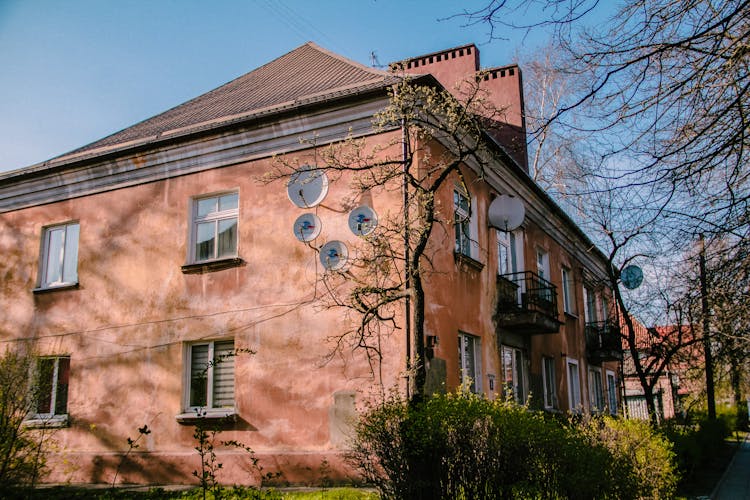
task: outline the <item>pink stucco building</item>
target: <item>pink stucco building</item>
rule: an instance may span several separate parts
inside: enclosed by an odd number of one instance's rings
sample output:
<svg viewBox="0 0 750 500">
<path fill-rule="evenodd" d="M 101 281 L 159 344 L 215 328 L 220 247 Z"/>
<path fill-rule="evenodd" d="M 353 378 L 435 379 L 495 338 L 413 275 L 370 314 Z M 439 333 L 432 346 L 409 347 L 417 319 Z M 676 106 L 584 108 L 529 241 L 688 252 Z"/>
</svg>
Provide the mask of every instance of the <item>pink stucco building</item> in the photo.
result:
<svg viewBox="0 0 750 500">
<path fill-rule="evenodd" d="M 10 348 L 29 347 L 40 356 L 39 370 L 49 381 L 49 392 L 28 421 L 57 428 L 48 482 L 110 482 L 131 437 L 146 423 L 151 430 L 121 469 L 118 481 L 130 483 L 191 483 L 198 463 L 193 436 L 196 410 L 209 419 L 230 416 L 221 439 L 235 439 L 253 447 L 266 472 L 280 472 L 282 482 L 309 483 L 322 476 L 351 477 L 341 458 L 353 417 L 362 403 L 387 390 L 405 390 L 408 312 L 402 306 L 396 310 L 396 329 L 382 339 L 377 370 L 362 350 L 341 350 L 333 357 L 331 339 L 351 327 L 352 319 L 339 309 L 322 307 L 325 265 L 318 252 L 325 243 L 339 240 L 355 251 L 359 237 L 349 226 L 352 209 L 367 206 L 383 220 L 402 209 L 400 192 L 384 189 L 352 201 L 350 177 L 332 178 L 320 189 L 308 183 L 314 198 L 297 205 L 283 182 L 262 182 L 280 154 L 314 166 L 318 157 L 308 138 L 320 147 L 352 136 L 387 150 L 400 138 L 400 128 L 375 130 L 372 115 L 388 105 L 388 91 L 402 75 L 366 67 L 308 43 L 202 96 L 79 149 L 28 168 L 0 174 L 0 296 L 4 313 L 0 319 L 0 340 Z M 608 298 L 605 257 L 526 172 L 525 132 L 521 70 L 515 65 L 482 72 L 481 85 L 505 111 L 504 125 L 493 132 L 496 154 L 490 173 L 480 178 L 470 164 L 463 167 L 467 190 L 453 183 L 438 194 L 445 219 L 430 239 L 432 272 L 426 282 L 426 338 L 430 350 L 428 390 L 453 390 L 463 383 L 490 398 L 509 390 L 516 399 L 550 411 L 618 411 L 620 343 Z M 454 89 L 455 82 L 480 71 L 479 51 L 473 44 L 407 60 L 402 67 L 416 83 Z M 520 198 L 526 210 L 522 226 L 508 233 L 489 226 L 489 205 L 501 194 Z M 223 483 L 257 483 L 242 451 L 219 447 Z M 293 229 L 303 214 L 315 215 L 323 228 L 303 243 Z M 455 231 L 455 214 L 472 206 L 461 218 L 462 231 Z"/>
</svg>

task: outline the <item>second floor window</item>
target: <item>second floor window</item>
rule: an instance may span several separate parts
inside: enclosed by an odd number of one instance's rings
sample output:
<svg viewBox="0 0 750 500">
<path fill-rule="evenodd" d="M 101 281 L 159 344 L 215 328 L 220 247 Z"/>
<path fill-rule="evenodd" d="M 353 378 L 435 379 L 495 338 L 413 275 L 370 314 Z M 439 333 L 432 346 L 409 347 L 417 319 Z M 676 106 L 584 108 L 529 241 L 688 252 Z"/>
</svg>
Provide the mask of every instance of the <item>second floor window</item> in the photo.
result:
<svg viewBox="0 0 750 500">
<path fill-rule="evenodd" d="M 455 237 L 455 253 L 474 258 L 478 258 L 477 239 L 477 223 L 475 213 L 477 211 L 473 209 L 473 201 L 468 193 L 459 187 L 454 190 L 454 215 Z"/>
<path fill-rule="evenodd" d="M 574 312 L 573 308 L 574 300 L 572 293 L 573 288 L 572 285 L 572 279 L 571 272 L 567 267 L 563 267 L 561 272 L 562 278 L 562 288 L 563 300 L 564 312 L 571 314 L 575 313 Z"/>
<path fill-rule="evenodd" d="M 40 288 L 50 288 L 69 285 L 75 285 L 78 281 L 77 271 L 79 228 L 79 223 L 70 223 L 46 228 L 43 233 L 43 242 L 40 279 Z"/>
<path fill-rule="evenodd" d="M 514 233 L 497 230 L 498 252 L 498 275 L 504 275 L 514 273 L 518 270 L 515 245 L 516 245 L 516 238 Z"/>
<path fill-rule="evenodd" d="M 234 192 L 215 196 L 199 198 L 194 200 L 192 233 L 193 237 L 193 245 L 192 262 L 199 262 L 236 257 L 238 244 L 238 193 Z"/>
</svg>

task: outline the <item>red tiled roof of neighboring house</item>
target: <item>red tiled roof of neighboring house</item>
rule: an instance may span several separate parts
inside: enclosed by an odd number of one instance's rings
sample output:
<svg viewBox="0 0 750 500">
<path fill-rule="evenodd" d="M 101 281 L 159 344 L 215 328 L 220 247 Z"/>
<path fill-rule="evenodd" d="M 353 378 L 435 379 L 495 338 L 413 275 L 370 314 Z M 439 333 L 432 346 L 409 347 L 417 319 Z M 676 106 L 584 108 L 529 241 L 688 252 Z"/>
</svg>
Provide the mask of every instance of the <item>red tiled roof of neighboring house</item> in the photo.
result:
<svg viewBox="0 0 750 500">
<path fill-rule="evenodd" d="M 78 157 L 85 153 L 104 152 L 124 146 L 153 141 L 165 136 L 173 136 L 216 127 L 280 109 L 288 109 L 302 104 L 324 101 L 333 97 L 348 95 L 371 89 L 382 88 L 395 83 L 400 79 L 391 73 L 365 66 L 323 49 L 311 41 L 286 54 L 213 90 L 139 123 L 56 158 Z"/>
</svg>

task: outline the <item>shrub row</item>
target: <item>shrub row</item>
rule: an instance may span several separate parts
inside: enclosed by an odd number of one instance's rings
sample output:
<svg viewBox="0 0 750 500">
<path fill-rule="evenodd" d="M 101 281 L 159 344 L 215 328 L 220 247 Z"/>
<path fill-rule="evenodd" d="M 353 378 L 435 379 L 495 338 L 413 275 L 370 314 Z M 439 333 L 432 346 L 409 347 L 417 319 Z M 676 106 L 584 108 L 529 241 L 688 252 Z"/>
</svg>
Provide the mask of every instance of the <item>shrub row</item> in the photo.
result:
<svg viewBox="0 0 750 500">
<path fill-rule="evenodd" d="M 409 405 L 397 396 L 365 412 L 359 420 L 349 461 L 360 470 L 366 480 L 376 486 L 384 499 L 433 499 L 560 498 L 581 499 L 624 498 L 668 498 L 673 494 L 677 480 L 670 443 L 645 422 L 616 420 L 607 417 L 568 419 L 533 411 L 509 401 L 492 401 L 467 393 L 434 396 L 423 403 Z"/>
</svg>

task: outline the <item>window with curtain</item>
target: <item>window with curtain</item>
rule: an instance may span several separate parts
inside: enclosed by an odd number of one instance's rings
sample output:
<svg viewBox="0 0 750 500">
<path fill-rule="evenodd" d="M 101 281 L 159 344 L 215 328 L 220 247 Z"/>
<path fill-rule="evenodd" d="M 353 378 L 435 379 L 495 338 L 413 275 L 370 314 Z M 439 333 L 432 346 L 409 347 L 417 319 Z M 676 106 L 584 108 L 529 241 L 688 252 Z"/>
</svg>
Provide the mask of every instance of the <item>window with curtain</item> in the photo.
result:
<svg viewBox="0 0 750 500">
<path fill-rule="evenodd" d="M 482 379 L 480 338 L 464 333 L 460 333 L 458 337 L 459 361 L 461 383 L 474 393 L 482 393 L 481 383 Z"/>
<path fill-rule="evenodd" d="M 37 383 L 35 397 L 36 406 L 34 418 L 44 420 L 67 415 L 69 377 L 70 369 L 70 357 L 64 356 L 62 357 L 41 357 L 37 359 L 36 371 Z"/>
<path fill-rule="evenodd" d="M 234 392 L 235 382 L 234 377 L 235 357 L 234 340 L 229 340 L 190 344 L 188 358 L 189 364 L 188 371 L 189 375 L 188 404 L 189 409 L 209 409 L 230 408 L 234 407 Z"/>
<path fill-rule="evenodd" d="M 77 284 L 78 280 L 77 270 L 78 256 L 79 223 L 69 223 L 45 228 L 43 232 L 42 257 L 40 268 L 40 288 L 50 288 Z"/>
</svg>

